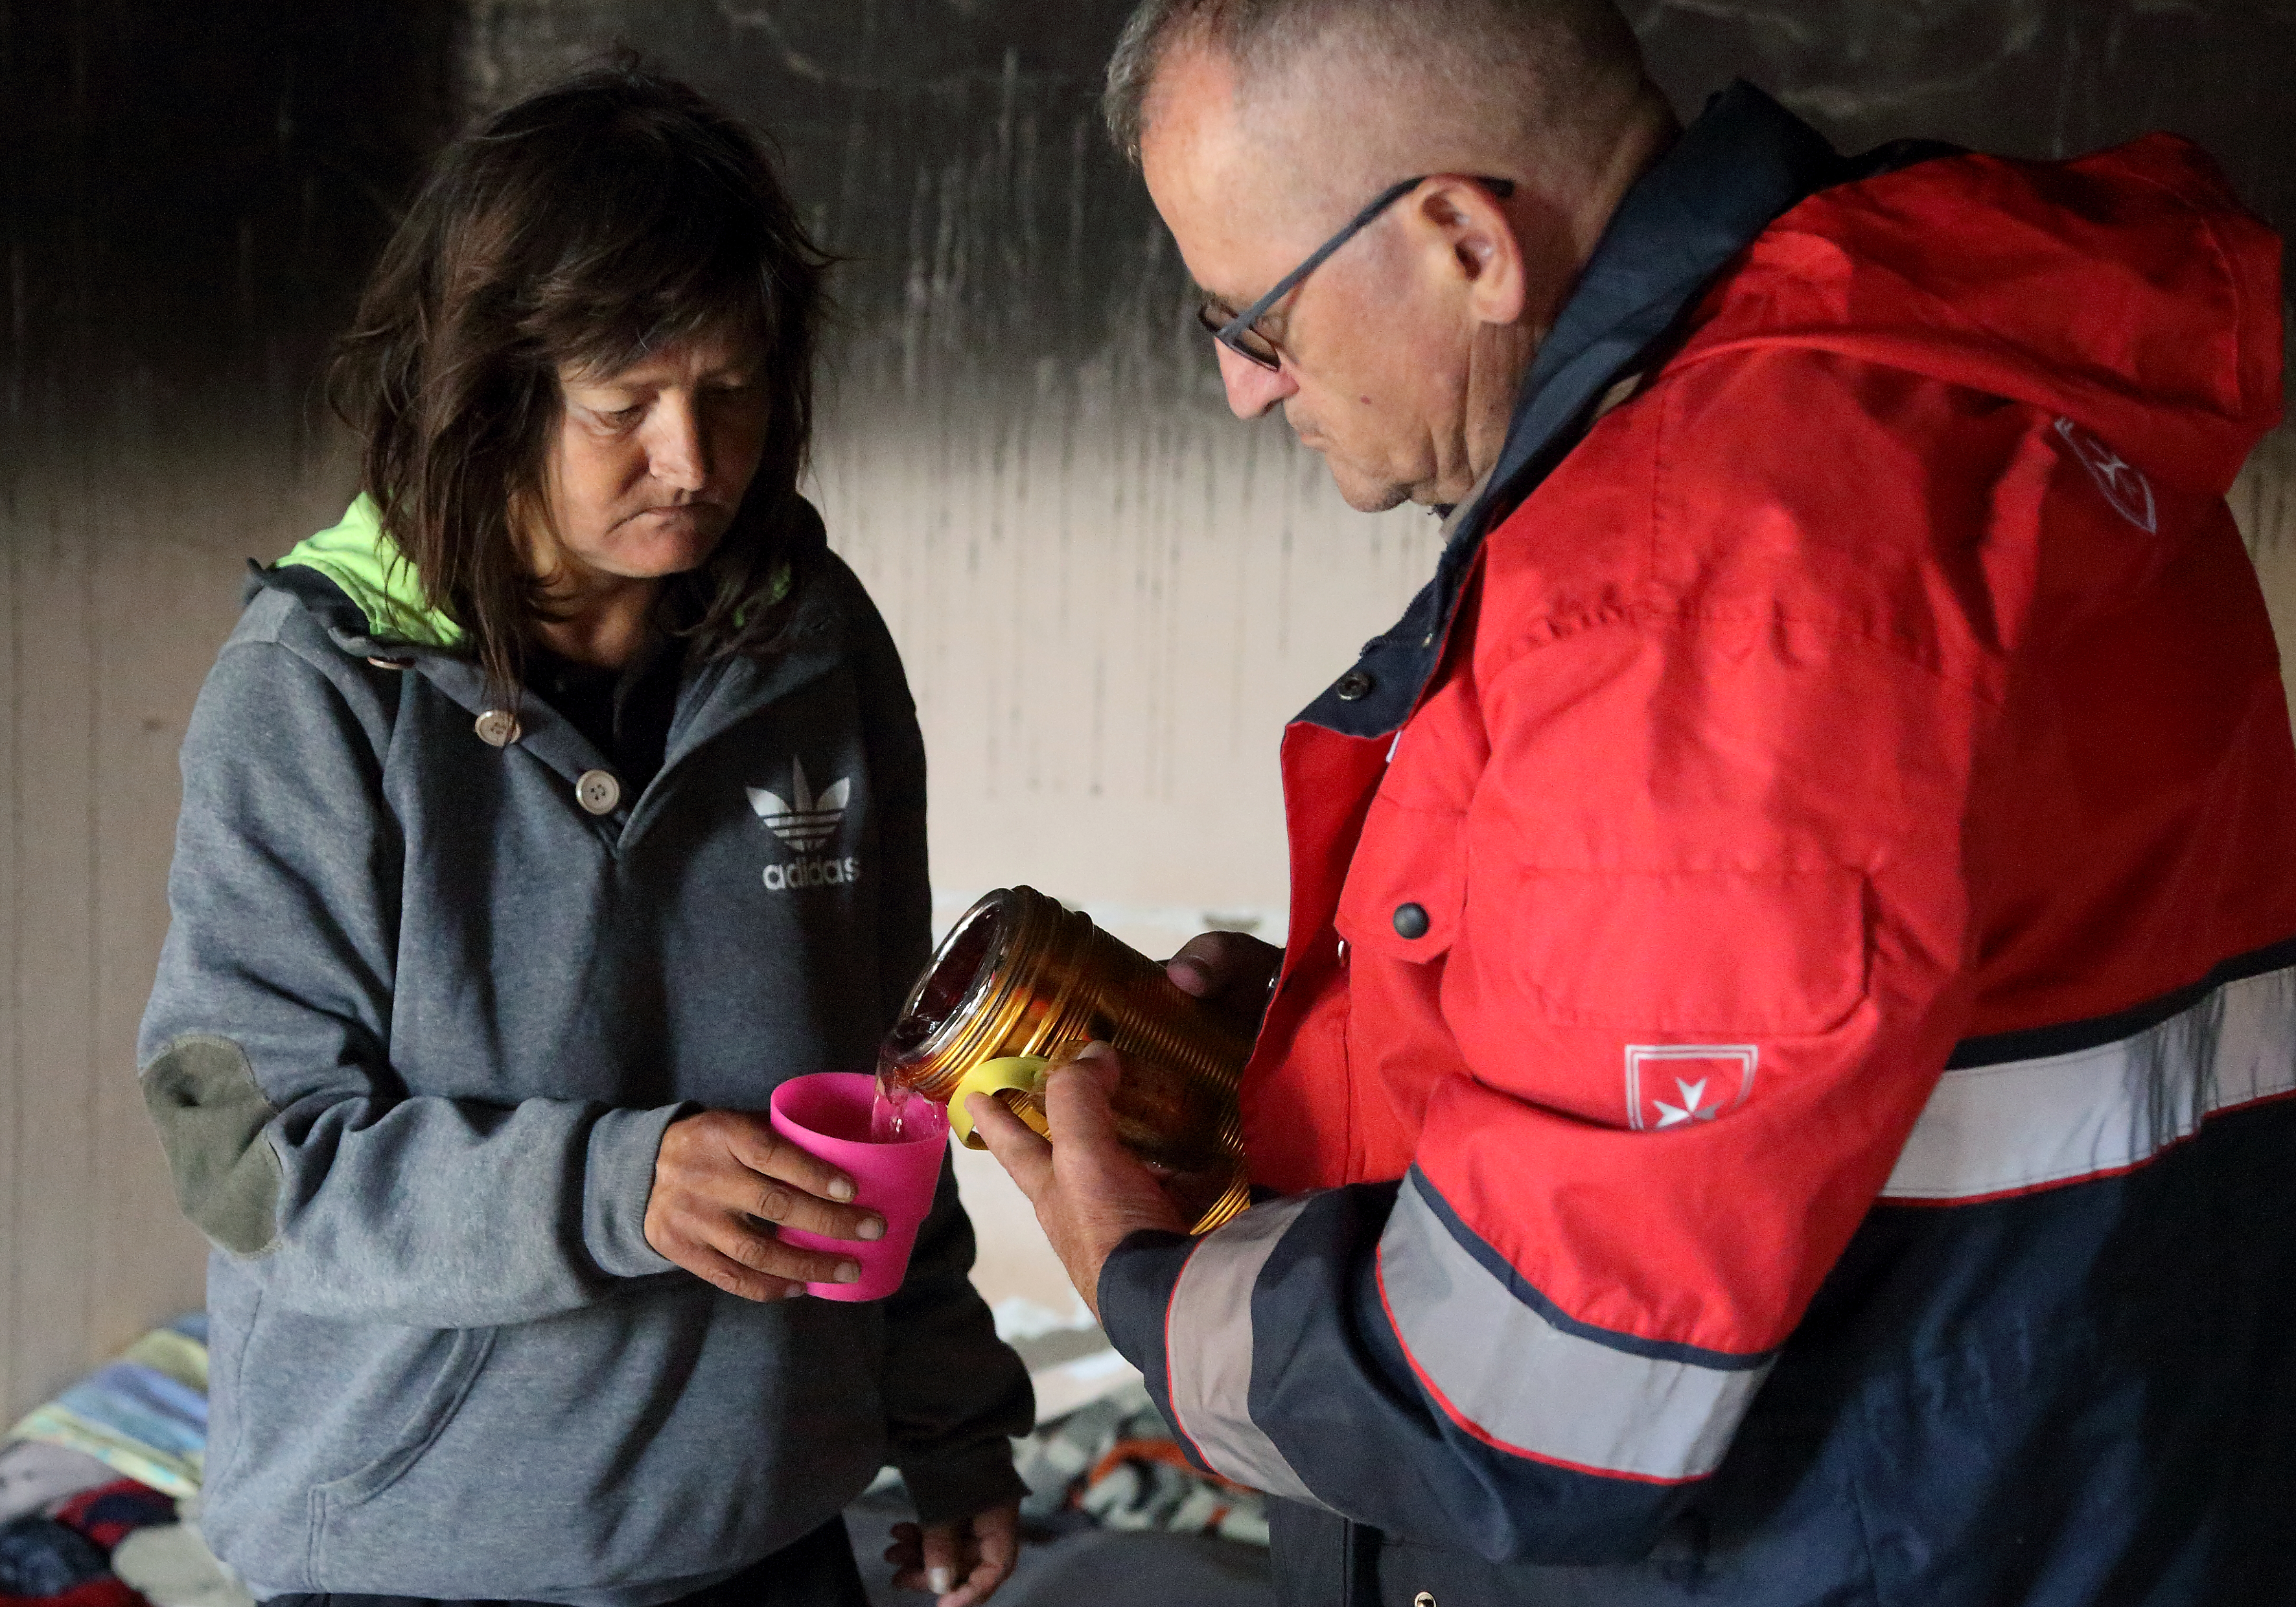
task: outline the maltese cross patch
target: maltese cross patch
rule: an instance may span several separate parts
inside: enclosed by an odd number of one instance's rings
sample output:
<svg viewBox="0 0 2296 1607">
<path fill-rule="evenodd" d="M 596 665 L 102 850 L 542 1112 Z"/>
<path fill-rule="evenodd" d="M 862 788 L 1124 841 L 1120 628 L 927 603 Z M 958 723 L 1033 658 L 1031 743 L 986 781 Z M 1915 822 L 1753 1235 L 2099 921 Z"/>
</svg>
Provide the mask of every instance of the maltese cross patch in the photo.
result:
<svg viewBox="0 0 2296 1607">
<path fill-rule="evenodd" d="M 1625 1087 L 1629 1127 L 1636 1131 L 1652 1131 L 1711 1121 L 1750 1097 L 1759 1057 L 1757 1045 L 1628 1045 L 1625 1049 Z"/>
<path fill-rule="evenodd" d="M 2068 419 L 2059 418 L 2054 429 L 2088 472 L 2108 501 L 2129 522 L 2149 534 L 2157 533 L 2157 511 L 2153 491 L 2146 477 L 2104 442 Z"/>
</svg>

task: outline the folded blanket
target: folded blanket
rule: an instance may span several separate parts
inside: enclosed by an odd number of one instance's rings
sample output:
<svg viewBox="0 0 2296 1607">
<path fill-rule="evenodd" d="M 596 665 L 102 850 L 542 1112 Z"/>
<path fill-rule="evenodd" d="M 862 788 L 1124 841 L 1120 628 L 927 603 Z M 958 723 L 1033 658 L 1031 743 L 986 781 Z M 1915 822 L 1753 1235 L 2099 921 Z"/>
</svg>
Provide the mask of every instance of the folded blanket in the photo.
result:
<svg viewBox="0 0 2296 1607">
<path fill-rule="evenodd" d="M 127 1477 L 179 1498 L 199 1489 L 207 1430 L 207 1324 L 204 1314 L 194 1314 L 144 1336 L 117 1360 L 107 1364 L 18 1423 L 8 1438 L 54 1446 L 84 1453 Z"/>
</svg>

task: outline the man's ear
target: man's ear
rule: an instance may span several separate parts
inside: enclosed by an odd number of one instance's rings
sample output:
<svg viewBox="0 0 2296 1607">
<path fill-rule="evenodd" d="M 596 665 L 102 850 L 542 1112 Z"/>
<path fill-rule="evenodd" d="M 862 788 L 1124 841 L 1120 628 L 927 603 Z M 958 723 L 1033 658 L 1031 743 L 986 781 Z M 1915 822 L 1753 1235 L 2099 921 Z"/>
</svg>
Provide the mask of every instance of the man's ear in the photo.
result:
<svg viewBox="0 0 2296 1607">
<path fill-rule="evenodd" d="M 1488 189 L 1469 177 L 1443 176 L 1421 190 L 1412 203 L 1409 216 L 1425 247 L 1447 259 L 1443 267 L 1464 291 L 1472 314 L 1481 323 L 1509 325 L 1522 318 L 1528 300 L 1528 264 L 1512 220 Z"/>
</svg>

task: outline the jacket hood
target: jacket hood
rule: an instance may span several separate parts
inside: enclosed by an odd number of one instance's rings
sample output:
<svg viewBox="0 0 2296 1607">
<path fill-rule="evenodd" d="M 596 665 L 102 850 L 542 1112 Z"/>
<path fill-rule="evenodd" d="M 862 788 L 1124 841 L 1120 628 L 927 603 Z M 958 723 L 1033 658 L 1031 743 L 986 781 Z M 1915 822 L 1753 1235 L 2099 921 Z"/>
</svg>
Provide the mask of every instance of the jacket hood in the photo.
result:
<svg viewBox="0 0 2296 1607">
<path fill-rule="evenodd" d="M 434 649 L 452 649 L 461 642 L 463 631 L 451 618 L 426 604 L 415 567 L 381 527 L 378 509 L 370 496 L 363 493 L 351 504 L 339 524 L 306 538 L 278 562 L 274 569 L 305 568 L 324 575 L 365 618 L 368 635 L 379 641 L 401 643 Z"/>
<path fill-rule="evenodd" d="M 2086 426 L 2159 480 L 2205 495 L 2221 495 L 2283 408 L 2279 240 L 2236 200 L 2213 162 L 2188 140 L 2157 133 L 2073 161 L 2040 163 L 1970 154 L 1939 159 L 1818 193 L 1785 214 L 1751 247 L 1742 266 L 1714 289 L 1680 360 L 1770 345 L 1815 348 L 1907 370 L 2055 412 Z"/>
<path fill-rule="evenodd" d="M 306 538 L 266 570 L 256 568 L 252 586 L 292 591 L 351 642 L 453 651 L 462 647 L 466 633 L 451 617 L 428 605 L 414 565 L 381 526 L 378 509 L 370 496 L 361 493 L 336 525 Z M 769 608 L 786 598 L 794 582 L 793 565 L 826 549 L 825 534 L 818 513 L 803 498 L 791 498 L 786 537 L 790 560 L 775 566 L 756 604 Z M 311 570 L 332 585 L 299 585 L 289 570 Z M 357 611 L 365 628 L 346 611 L 345 603 Z"/>
</svg>

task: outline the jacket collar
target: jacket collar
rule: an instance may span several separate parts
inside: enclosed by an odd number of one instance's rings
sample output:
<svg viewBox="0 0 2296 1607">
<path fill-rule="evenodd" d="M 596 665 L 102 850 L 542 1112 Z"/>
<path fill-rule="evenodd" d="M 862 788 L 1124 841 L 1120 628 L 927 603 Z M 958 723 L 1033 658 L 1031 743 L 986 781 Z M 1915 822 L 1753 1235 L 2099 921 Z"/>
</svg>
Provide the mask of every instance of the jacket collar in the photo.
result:
<svg viewBox="0 0 2296 1607">
<path fill-rule="evenodd" d="M 451 620 L 423 607 L 419 580 L 362 495 L 338 526 L 299 545 L 274 566 L 249 563 L 248 600 L 265 589 L 289 593 L 318 622 L 335 648 L 349 657 L 420 676 L 475 717 L 493 707 L 482 672 Z M 831 581 L 824 527 L 811 504 L 799 498 L 784 545 L 789 562 L 759 604 L 769 607 L 786 594 L 792 575 L 811 575 L 816 583 L 800 586 L 775 651 L 763 658 L 720 659 L 692 670 L 681 689 L 660 776 L 665 777 L 688 755 L 757 709 L 790 693 L 836 664 L 847 648 L 848 608 L 842 588 Z M 543 699 L 529 693 L 519 707 L 520 745 L 570 782 L 606 761 L 577 730 Z M 618 820 L 649 812 L 634 795 L 623 803 Z"/>
<path fill-rule="evenodd" d="M 1350 736 L 1377 737 L 1399 728 L 1433 675 L 1464 584 L 1484 535 L 1514 511 L 1576 446 L 1608 389 L 1646 363 L 1717 275 L 1778 217 L 1820 187 L 1863 174 L 1874 159 L 1845 164 L 1822 136 L 1759 89 L 1741 80 L 1712 98 L 1704 112 L 1625 196 L 1525 378 L 1501 456 L 1479 492 L 1454 518 L 1435 578 L 1416 596 L 1398 625 L 1366 644 L 1357 664 L 1312 702 L 1298 718 Z M 1932 148 L 1876 153 L 1884 167 Z"/>
</svg>

